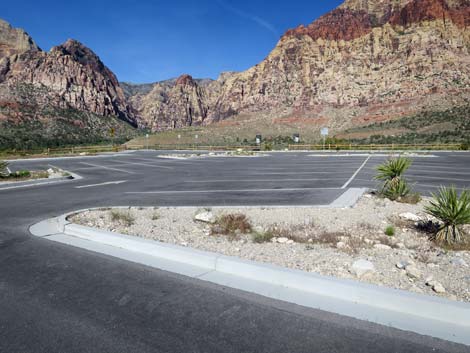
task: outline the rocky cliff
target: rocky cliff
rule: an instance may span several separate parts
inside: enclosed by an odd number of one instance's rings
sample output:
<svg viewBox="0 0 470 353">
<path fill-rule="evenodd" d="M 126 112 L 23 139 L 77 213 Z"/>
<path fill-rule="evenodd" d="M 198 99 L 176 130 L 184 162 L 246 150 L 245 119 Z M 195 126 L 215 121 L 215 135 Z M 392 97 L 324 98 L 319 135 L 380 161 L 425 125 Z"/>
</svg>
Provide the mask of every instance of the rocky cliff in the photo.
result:
<svg viewBox="0 0 470 353">
<path fill-rule="evenodd" d="M 37 88 L 46 87 L 48 96 L 43 99 L 55 100 L 58 108 L 69 108 L 92 113 L 102 116 L 115 116 L 129 123 L 136 125 L 135 116 L 127 101 L 116 77 L 102 62 L 96 54 L 82 44 L 75 40 L 69 40 L 47 52 L 40 50 L 31 38 L 22 30 L 13 28 L 5 22 L 0 21 L 0 101 L 6 104 L 7 97 L 11 98 L 9 92 L 19 85 L 30 85 Z"/>
<path fill-rule="evenodd" d="M 327 124 L 337 130 L 372 121 L 387 120 L 425 110 L 440 110 L 468 103 L 470 84 L 470 3 L 465 0 L 347 0 L 338 8 L 326 14 L 307 26 L 300 26 L 285 33 L 267 58 L 247 71 L 229 75 L 209 86 L 201 87 L 198 94 L 192 85 L 186 85 L 172 92 L 174 99 L 168 99 L 168 92 L 157 96 L 152 92 L 134 102 L 144 120 L 154 129 L 163 129 L 198 123 L 206 124 L 242 114 L 272 116 L 287 120 L 303 119 L 314 124 Z M 194 97 L 191 104 L 193 113 L 197 109 L 196 120 L 188 117 L 188 100 L 177 98 L 182 95 Z M 180 116 L 176 124 L 167 123 L 176 115 Z"/>
</svg>

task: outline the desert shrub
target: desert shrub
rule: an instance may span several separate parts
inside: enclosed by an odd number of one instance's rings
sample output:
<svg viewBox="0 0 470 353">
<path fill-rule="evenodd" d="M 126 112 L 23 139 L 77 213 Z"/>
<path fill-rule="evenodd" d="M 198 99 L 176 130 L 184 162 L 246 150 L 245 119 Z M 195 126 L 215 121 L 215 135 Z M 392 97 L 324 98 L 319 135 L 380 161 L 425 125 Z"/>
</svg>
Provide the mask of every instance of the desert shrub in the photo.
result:
<svg viewBox="0 0 470 353">
<path fill-rule="evenodd" d="M 231 236 L 235 236 L 238 234 L 246 234 L 251 232 L 252 227 L 246 215 L 242 214 L 226 214 L 219 217 L 216 221 L 211 230 L 212 234 L 223 234 Z"/>
<path fill-rule="evenodd" d="M 406 181 L 407 180 L 400 179 L 397 183 L 392 183 L 388 186 L 383 188 L 381 192 L 383 196 L 393 201 L 396 201 L 401 200 L 409 195 L 411 191 L 411 189 Z"/>
<path fill-rule="evenodd" d="M 388 236 L 394 236 L 395 234 L 395 228 L 391 225 L 390 225 L 386 227 L 384 233 Z"/>
<path fill-rule="evenodd" d="M 411 164 L 411 159 L 404 157 L 396 157 L 388 160 L 376 168 L 378 173 L 375 177 L 376 180 L 380 180 L 384 182 L 383 188 L 387 188 L 399 183 L 405 171 L 409 168 Z"/>
<path fill-rule="evenodd" d="M 14 176 L 16 178 L 27 178 L 31 176 L 31 175 L 30 171 L 26 170 L 20 170 L 11 174 L 11 176 Z"/>
<path fill-rule="evenodd" d="M 410 193 L 406 195 L 402 196 L 398 199 L 396 200 L 401 202 L 403 203 L 414 204 L 415 204 L 419 203 L 422 199 L 421 194 L 417 192 L 411 192 L 410 190 Z"/>
<path fill-rule="evenodd" d="M 156 212 L 155 211 L 152 215 L 151 219 L 154 221 L 158 220 L 159 218 L 160 220 L 160 215 Z"/>
<path fill-rule="evenodd" d="M 127 226 L 132 226 L 135 222 L 135 217 L 129 212 L 131 211 L 124 212 L 116 210 L 112 210 L 111 213 L 111 220 L 114 222 L 119 222 Z"/>
<path fill-rule="evenodd" d="M 464 191 L 458 196 L 455 187 L 441 187 L 437 194 L 432 194 L 432 199 L 429 204 L 430 205 L 425 206 L 425 211 L 429 214 L 437 218 L 441 223 L 439 228 L 433 237 L 436 241 L 447 244 L 458 243 L 462 241 L 462 225 L 470 223 L 470 191 L 466 190 Z"/>
<path fill-rule="evenodd" d="M 273 232 L 269 230 L 265 230 L 267 231 L 258 232 L 254 232 L 253 236 L 252 237 L 252 241 L 259 244 L 269 242 L 274 236 Z"/>
<path fill-rule="evenodd" d="M 390 159 L 377 167 L 377 174 L 374 178 L 383 182 L 380 193 L 385 197 L 393 201 L 402 201 L 400 202 L 413 201 L 410 203 L 417 203 L 420 199 L 420 195 L 416 193 L 411 193 L 412 190 L 408 183 L 403 176 L 405 172 L 410 166 L 412 162 L 409 158 L 401 157 Z"/>
<path fill-rule="evenodd" d="M 466 142 L 464 144 L 463 142 L 460 146 L 460 150 L 469 150 L 470 144 Z"/>
</svg>

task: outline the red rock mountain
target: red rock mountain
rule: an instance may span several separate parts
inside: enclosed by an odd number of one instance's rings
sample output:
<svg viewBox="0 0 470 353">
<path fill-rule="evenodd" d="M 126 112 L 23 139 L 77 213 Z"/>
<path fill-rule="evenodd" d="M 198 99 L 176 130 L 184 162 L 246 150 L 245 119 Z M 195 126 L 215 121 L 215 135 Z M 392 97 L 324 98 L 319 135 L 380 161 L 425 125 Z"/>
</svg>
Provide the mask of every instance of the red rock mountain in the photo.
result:
<svg viewBox="0 0 470 353">
<path fill-rule="evenodd" d="M 132 124 L 158 131 L 196 125 L 204 125 L 243 115 L 243 119 L 270 119 L 272 125 L 279 121 L 302 121 L 312 127 L 328 125 L 334 133 L 359 125 L 406 116 L 424 110 L 439 111 L 470 104 L 470 0 L 347 0 L 342 5 L 308 25 L 288 30 L 264 60 L 246 71 L 237 73 L 224 73 L 216 80 L 197 80 L 188 75 L 159 83 L 142 85 L 120 84 L 114 75 L 91 50 L 75 40 L 70 40 L 46 52 L 42 51 L 25 32 L 0 21 L 0 122 L 19 120 L 27 107 L 27 116 L 41 121 L 47 118 L 43 110 L 38 116 L 34 107 L 50 106 L 95 114 L 99 117 L 117 117 Z M 94 117 L 95 127 L 104 121 Z M 92 126 L 82 121 L 75 126 Z"/>
<path fill-rule="evenodd" d="M 102 62 L 96 54 L 82 44 L 75 40 L 69 40 L 47 52 L 42 51 L 23 30 L 13 28 L 4 21 L 0 21 L 0 90 L 3 94 L 0 97 L 4 102 L 7 98 L 8 92 L 19 85 L 29 85 L 33 88 L 47 88 L 49 98 L 54 95 L 58 105 L 105 116 L 115 116 L 132 124 L 136 124 L 133 112 L 127 101 L 116 77 Z"/>
<path fill-rule="evenodd" d="M 468 0 L 347 0 L 338 8 L 326 14 L 307 26 L 300 26 L 285 33 L 267 58 L 247 71 L 223 76 L 212 83 L 196 88 L 190 85 L 170 93 L 166 91 L 155 110 L 155 92 L 140 95 L 138 100 L 130 97 L 141 116 L 141 121 L 154 129 L 164 129 L 193 124 L 207 124 L 241 114 L 289 119 L 303 119 L 314 125 L 327 124 L 336 131 L 372 121 L 387 120 L 425 110 L 442 110 L 452 107 L 468 104 L 470 84 L 470 4 Z M 198 119 L 188 119 L 188 106 L 198 109 Z M 191 105 L 187 100 L 170 97 L 185 95 L 191 96 Z"/>
</svg>

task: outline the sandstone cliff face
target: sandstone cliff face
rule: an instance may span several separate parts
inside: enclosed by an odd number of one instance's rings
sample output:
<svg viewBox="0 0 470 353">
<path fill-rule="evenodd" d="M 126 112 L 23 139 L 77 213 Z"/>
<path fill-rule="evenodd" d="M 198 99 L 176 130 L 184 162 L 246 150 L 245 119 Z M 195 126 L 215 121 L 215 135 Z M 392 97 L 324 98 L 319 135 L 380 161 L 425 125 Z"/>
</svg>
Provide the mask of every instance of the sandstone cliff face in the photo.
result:
<svg viewBox="0 0 470 353">
<path fill-rule="evenodd" d="M 461 96 L 463 100 L 469 99 L 470 77 L 470 38 L 468 2 L 436 0 L 389 1 L 357 1 L 348 1 L 341 7 L 322 17 L 307 27 L 302 26 L 286 32 L 276 47 L 264 61 L 245 72 L 235 75 L 226 81 L 209 120 L 219 120 L 229 113 L 272 111 L 291 108 L 291 114 L 315 112 L 341 125 L 361 120 L 350 116 L 336 116 L 331 110 L 347 107 L 374 107 L 381 110 L 380 115 L 394 117 L 396 106 L 405 106 L 404 111 L 410 112 L 421 107 L 418 101 L 424 101 L 433 96 L 444 102 Z"/>
<path fill-rule="evenodd" d="M 141 127 L 149 128 L 154 131 L 171 129 L 189 126 L 203 125 L 206 121 L 210 110 L 218 97 L 224 77 L 231 74 L 221 75 L 220 80 L 200 79 L 193 79 L 190 75 L 184 74 L 177 78 L 151 84 L 139 85 L 124 84 L 125 89 L 129 95 L 129 101 L 136 110 L 139 117 L 139 123 Z"/>
<path fill-rule="evenodd" d="M 96 54 L 79 42 L 74 40 L 69 40 L 63 44 L 53 48 L 47 53 L 40 50 L 29 37 L 21 30 L 13 29 L 8 25 L 0 23 L 0 83 L 3 87 L 2 91 L 6 92 L 8 87 L 20 84 L 30 84 L 36 87 L 48 87 L 47 95 L 56 95 L 60 108 L 67 107 L 104 116 L 115 116 L 132 124 L 136 124 L 134 114 L 127 101 L 116 77 L 101 61 Z"/>
<path fill-rule="evenodd" d="M 11 27 L 9 23 L 1 19 L 0 20 L 0 59 L 6 57 L 11 56 L 15 54 L 22 53 L 26 51 L 31 50 L 37 51 L 39 48 L 30 36 L 26 32 L 21 29 L 16 29 Z"/>
<path fill-rule="evenodd" d="M 344 128 L 364 122 L 389 119 L 413 113 L 423 109 L 444 109 L 466 103 L 470 96 L 470 1 L 463 0 L 347 0 L 341 6 L 308 25 L 288 30 L 265 60 L 245 72 L 228 74 L 196 91 L 192 85 L 184 85 L 174 90 L 160 86 L 148 94 L 142 94 L 132 99 L 146 125 L 156 129 L 165 129 L 202 123 L 207 124 L 241 114 L 268 115 L 307 119 L 333 127 Z M 197 111 L 196 119 L 189 117 L 188 103 L 182 96 L 190 97 L 192 112 Z M 177 122 L 170 123 L 175 117 Z"/>
</svg>

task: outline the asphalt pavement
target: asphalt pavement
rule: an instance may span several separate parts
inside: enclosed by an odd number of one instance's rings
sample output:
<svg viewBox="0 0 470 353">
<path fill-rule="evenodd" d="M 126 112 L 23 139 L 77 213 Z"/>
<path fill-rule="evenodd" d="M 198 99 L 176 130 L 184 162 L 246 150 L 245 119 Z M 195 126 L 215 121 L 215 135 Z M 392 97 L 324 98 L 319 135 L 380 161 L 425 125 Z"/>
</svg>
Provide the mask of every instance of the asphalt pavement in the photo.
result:
<svg viewBox="0 0 470 353">
<path fill-rule="evenodd" d="M 105 156 L 23 161 L 11 162 L 12 169 L 43 169 L 55 166 L 79 174 L 83 179 L 46 185 L 0 190 L 0 352 L 379 352 L 466 352 L 470 348 L 451 343 L 269 299 L 66 246 L 30 236 L 27 228 L 36 222 L 68 212 L 89 207 L 130 205 L 143 206 L 234 206 L 329 205 L 350 187 L 375 187 L 375 167 L 388 157 L 381 155 L 352 154 L 347 156 L 298 152 L 270 153 L 263 157 L 249 158 L 233 158 L 211 157 L 196 159 L 163 159 L 164 152 L 140 151 Z M 453 152 L 415 158 L 407 175 L 418 191 L 428 194 L 442 185 L 454 185 L 459 188 L 470 187 L 470 154 Z"/>
</svg>

